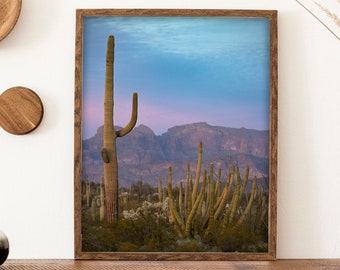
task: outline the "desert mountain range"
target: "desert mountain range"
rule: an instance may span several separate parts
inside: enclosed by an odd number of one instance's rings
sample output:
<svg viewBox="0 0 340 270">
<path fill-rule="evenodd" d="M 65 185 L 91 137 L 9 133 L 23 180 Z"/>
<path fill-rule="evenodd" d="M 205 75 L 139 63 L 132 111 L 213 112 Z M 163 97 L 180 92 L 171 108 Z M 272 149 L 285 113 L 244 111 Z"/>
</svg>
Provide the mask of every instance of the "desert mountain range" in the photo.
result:
<svg viewBox="0 0 340 270">
<path fill-rule="evenodd" d="M 160 176 L 164 185 L 167 180 L 168 167 L 172 165 L 174 185 L 185 178 L 187 164 L 190 164 L 192 173 L 195 174 L 199 142 L 203 141 L 203 160 L 202 169 L 209 169 L 209 164 L 213 163 L 215 168 L 222 168 L 222 174 L 226 175 L 231 165 L 236 165 L 240 168 L 241 174 L 244 174 L 245 168 L 250 166 L 250 178 L 255 175 L 259 177 L 268 176 L 269 132 L 243 128 L 236 128 L 213 126 L 203 122 L 172 127 L 161 135 L 157 135 L 148 127 L 144 125 L 137 126 L 129 134 L 122 138 L 117 138 L 117 150 L 119 169 L 119 185 L 127 187 L 141 178 L 146 182 L 155 186 Z M 93 137 L 83 140 L 82 178 L 88 177 L 90 181 L 99 182 L 103 174 L 103 164 L 100 153 L 103 145 L 103 126 L 100 126 Z"/>
</svg>

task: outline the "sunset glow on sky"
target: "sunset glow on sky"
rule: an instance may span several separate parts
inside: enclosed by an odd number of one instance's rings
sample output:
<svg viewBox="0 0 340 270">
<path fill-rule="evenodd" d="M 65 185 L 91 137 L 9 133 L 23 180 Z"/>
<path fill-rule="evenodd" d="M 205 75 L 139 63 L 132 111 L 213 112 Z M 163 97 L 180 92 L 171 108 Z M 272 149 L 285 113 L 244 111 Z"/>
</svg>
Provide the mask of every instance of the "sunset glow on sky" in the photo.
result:
<svg viewBox="0 0 340 270">
<path fill-rule="evenodd" d="M 142 124 L 149 126 L 157 134 L 162 134 L 173 126 L 197 122 L 206 122 L 211 125 L 230 127 L 242 127 L 261 130 L 268 130 L 269 122 L 269 93 L 270 89 L 269 66 L 269 20 L 264 18 L 189 17 L 86 17 L 84 21 L 83 74 L 83 138 L 88 138 L 94 135 L 97 128 L 103 124 L 103 104 L 105 73 L 105 59 L 107 38 L 110 34 L 116 36 L 114 72 L 115 80 L 114 97 L 115 125 L 125 126 L 129 120 L 131 113 L 132 93 L 137 92 L 139 96 L 139 104 L 137 125 Z"/>
</svg>

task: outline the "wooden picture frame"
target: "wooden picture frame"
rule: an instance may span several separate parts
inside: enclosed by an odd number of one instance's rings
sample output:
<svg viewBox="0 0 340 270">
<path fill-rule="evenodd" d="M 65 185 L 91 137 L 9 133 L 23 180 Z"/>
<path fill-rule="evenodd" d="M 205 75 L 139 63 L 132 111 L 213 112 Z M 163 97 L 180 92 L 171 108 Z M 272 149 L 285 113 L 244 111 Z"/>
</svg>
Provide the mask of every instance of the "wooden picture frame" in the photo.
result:
<svg viewBox="0 0 340 270">
<path fill-rule="evenodd" d="M 274 260 L 276 256 L 276 214 L 277 182 L 277 115 L 278 111 L 277 106 L 278 91 L 277 74 L 277 11 L 273 10 L 193 10 L 127 9 L 79 9 L 76 14 L 76 42 L 75 75 L 75 145 L 74 182 L 75 214 L 75 259 L 132 260 L 213 260 L 219 261 L 228 260 Z M 217 172 L 213 166 L 207 167 L 206 163 L 199 163 L 202 146 L 193 138 L 189 138 L 189 141 L 195 141 L 195 145 L 190 151 L 195 153 L 196 162 L 190 166 L 203 168 L 201 173 L 195 173 L 195 169 L 187 171 L 183 176 L 184 184 L 179 183 L 178 176 L 173 173 L 174 181 L 172 185 L 172 170 L 165 168 L 163 163 L 159 163 L 159 167 L 151 167 L 155 170 L 164 172 L 168 179 L 159 186 L 158 193 L 153 193 L 149 190 L 156 190 L 156 186 L 143 182 L 145 178 L 136 179 L 125 188 L 123 176 L 119 176 L 119 183 L 123 186 L 116 200 L 126 205 L 143 201 L 150 201 L 144 204 L 139 204 L 130 211 L 124 210 L 124 218 L 121 218 L 123 213 L 119 213 L 120 219 L 107 221 L 108 209 L 105 216 L 100 213 L 108 201 L 106 197 L 104 203 L 104 191 L 105 185 L 93 182 L 92 178 L 98 181 L 99 176 L 94 175 L 97 167 L 92 167 L 94 163 L 104 166 L 102 161 L 91 159 L 91 155 L 99 156 L 104 143 L 94 143 L 94 139 L 90 141 L 88 140 L 95 137 L 103 141 L 102 129 L 91 131 L 99 133 L 93 137 L 87 134 L 91 117 L 96 116 L 96 111 L 99 107 L 102 116 L 103 105 L 91 107 L 89 102 L 95 100 L 100 93 L 99 104 L 103 104 L 105 63 L 106 61 L 106 74 L 114 73 L 117 100 L 115 100 L 115 107 L 119 102 L 119 88 L 126 88 L 134 79 L 132 75 L 136 75 L 137 81 L 141 82 L 139 87 L 145 89 L 151 86 L 150 81 L 164 87 L 164 92 L 160 90 L 159 95 L 166 98 L 165 103 L 172 104 L 180 104 L 181 95 L 185 96 L 184 90 L 177 95 L 172 91 L 173 96 L 168 95 L 165 89 L 171 82 L 162 82 L 168 77 L 174 76 L 172 81 L 178 83 L 180 79 L 175 79 L 176 73 L 181 73 L 185 70 L 186 87 L 200 89 L 199 84 L 205 84 L 199 80 L 203 73 L 209 72 L 209 84 L 214 85 L 214 81 L 227 77 L 229 81 L 220 83 L 222 89 L 227 83 L 231 87 L 235 84 L 234 92 L 242 92 L 237 83 L 247 80 L 250 89 L 258 89 L 255 93 L 245 92 L 237 99 L 246 101 L 250 103 L 238 103 L 232 106 L 237 111 L 231 113 L 231 119 L 237 119 L 237 128 L 228 130 L 230 136 L 234 136 L 238 146 L 233 145 L 223 153 L 223 161 L 218 164 L 229 170 L 224 174 L 225 182 L 219 180 Z M 219 69 L 203 67 L 199 65 L 186 62 L 176 62 L 173 67 L 169 64 L 172 60 L 181 61 L 182 54 L 186 54 L 186 57 L 208 59 L 211 65 L 210 57 L 204 58 L 207 51 L 221 50 L 221 61 L 225 61 L 223 57 L 225 42 L 230 44 L 230 56 L 239 59 L 240 54 L 238 49 L 242 48 L 249 55 L 241 57 L 242 66 L 235 69 L 227 66 L 238 66 L 238 60 L 231 60 L 232 64 L 221 63 Z M 149 129 L 145 127 L 145 122 L 161 117 L 165 117 L 168 115 L 164 112 L 147 116 L 143 115 L 146 111 L 151 112 L 145 104 L 147 92 L 137 89 L 139 96 L 138 121 L 142 120 L 135 129 L 143 130 L 150 133 Z M 249 141 L 245 144 L 238 139 L 242 137 L 241 133 L 254 138 L 259 134 L 260 138 L 254 140 L 259 143 L 266 154 L 261 158 L 242 151 L 238 152 L 240 145 L 252 145 Z M 197 141 L 203 141 L 203 158 L 210 150 L 205 151 L 207 143 L 202 138 L 208 137 L 206 129 L 210 132 L 215 129 L 225 133 L 228 128 L 211 126 L 206 123 L 199 122 L 194 124 L 203 135 Z M 108 70 L 111 64 L 109 55 L 105 62 L 105 51 L 110 55 L 108 48 L 112 47 L 112 42 L 105 31 L 108 31 L 115 35 L 115 47 L 117 60 L 114 71 Z M 131 148 L 132 143 L 129 138 L 130 134 L 120 140 L 127 143 L 122 147 L 125 152 L 137 151 L 140 146 L 147 148 L 151 142 L 145 139 Z M 239 115 L 249 120 L 249 123 L 256 123 L 257 108 L 266 127 L 258 130 L 252 127 L 246 129 L 242 127 L 243 122 Z M 157 210 L 158 217 L 156 226 L 144 224 L 154 224 L 155 220 L 151 221 L 147 218 L 157 212 L 143 212 L 142 207 L 155 207 L 157 200 L 163 205 L 167 206 L 166 210 Z M 135 54 L 128 51 L 132 59 L 129 63 L 120 62 L 121 50 L 126 50 L 131 47 L 135 50 L 142 46 L 149 46 L 151 43 L 151 47 Z M 266 173 L 260 170 L 257 171 L 256 166 L 250 168 L 250 181 L 246 183 L 248 173 L 241 160 L 241 158 L 261 163 Z M 167 64 L 159 65 L 159 60 L 164 61 L 161 55 L 150 55 L 162 47 L 167 52 L 173 50 L 173 55 L 167 59 Z M 119 66 L 127 66 L 127 71 L 135 65 L 139 65 L 139 60 L 145 65 L 138 71 L 142 73 L 139 77 L 134 71 L 129 75 L 121 71 Z M 226 34 L 230 31 L 234 31 L 228 42 L 223 38 L 219 39 L 221 32 L 216 32 L 217 42 L 213 45 L 213 35 L 205 36 L 215 31 L 221 31 Z M 127 40 L 122 40 L 127 33 L 138 33 L 141 43 L 128 43 Z M 197 103 L 204 102 L 206 113 L 210 110 L 208 98 L 214 94 L 202 91 L 197 96 L 201 95 L 205 98 Z M 192 46 L 185 47 L 181 42 L 180 36 L 175 37 L 178 32 L 183 30 L 181 34 L 183 38 L 190 36 Z M 175 120 L 180 122 L 179 128 L 183 128 L 181 120 L 186 121 L 186 113 L 181 114 L 181 109 L 176 108 L 178 114 Z M 105 38 L 100 38 L 101 27 L 108 26 L 107 20 L 114 20 L 109 25 L 108 30 L 104 31 Z M 136 155 L 125 158 L 124 162 L 119 160 L 118 164 L 124 164 L 128 166 L 129 162 L 134 163 L 133 159 Z M 177 149 L 174 155 L 183 150 L 187 146 L 173 145 L 168 149 Z M 209 204 L 219 208 L 218 202 L 225 201 L 221 207 L 222 211 L 217 214 Z M 144 150 L 142 160 L 147 159 L 147 153 L 152 156 L 156 150 Z M 121 107 L 117 109 L 117 114 L 130 115 L 130 109 L 124 114 L 125 108 Z M 249 114 L 245 112 L 255 103 L 257 99 L 261 100 Z M 216 20 L 224 22 L 225 26 L 219 28 L 214 25 Z M 191 106 L 192 98 L 186 96 L 185 107 Z M 145 64 L 145 59 L 152 60 L 157 67 L 153 69 L 152 64 Z M 87 89 L 92 87 L 96 88 L 94 96 L 90 95 Z M 110 156 L 102 152 L 102 156 L 105 162 L 109 162 Z M 124 87 L 118 79 L 125 76 L 127 83 Z M 97 70 L 101 77 L 98 82 L 92 84 L 95 80 Z M 230 194 L 223 199 L 224 190 L 231 190 Z M 179 129 L 168 125 L 168 132 Z M 159 73 L 161 69 L 166 69 L 166 77 Z M 148 99 L 156 102 L 156 97 L 154 93 Z M 177 162 L 173 167 L 173 171 L 180 170 Z M 143 237 L 149 234 L 153 236 L 146 241 Z M 260 220 L 261 226 L 254 225 L 255 220 Z M 240 80 L 239 73 L 248 74 Z M 128 197 L 131 201 L 124 200 L 123 192 Z M 218 63 L 219 57 L 213 53 L 216 60 L 214 64 Z M 228 23 L 232 23 L 233 27 L 225 29 Z M 204 46 L 199 45 L 200 40 L 206 41 Z M 106 89 L 112 87 L 107 79 Z M 183 22 L 189 21 L 190 27 L 183 24 Z M 158 20 L 154 25 L 148 25 L 156 19 Z M 214 213 L 218 216 L 215 220 L 211 217 Z M 185 210 L 181 209 L 181 205 L 186 203 Z M 146 245 L 140 243 L 139 238 L 144 240 Z M 196 187 L 195 175 L 199 175 Z M 90 55 L 90 50 L 99 54 Z M 205 121 L 205 113 L 200 116 Z M 255 233 L 262 230 L 261 236 Z M 209 28 L 205 27 L 206 23 L 210 23 Z M 232 246 L 233 238 L 237 243 Z M 172 39 L 162 40 L 166 36 Z M 177 51 L 176 46 L 183 46 Z M 125 215 L 130 213 L 134 218 Z M 96 42 L 87 43 L 91 39 Z M 202 189 L 202 197 L 198 195 Z M 193 69 L 198 70 L 194 75 Z M 228 76 L 228 72 L 232 73 L 232 76 Z M 174 103 L 172 98 L 178 99 Z M 127 108 L 131 107 L 131 100 Z M 200 208 L 196 213 L 192 211 Z M 202 171 L 208 170 L 205 175 Z M 201 67 L 204 72 L 200 74 Z M 178 85 L 174 84 L 172 90 Z M 127 240 L 124 238 L 131 234 Z M 158 27 L 163 27 L 160 32 Z M 153 138 L 160 137 L 156 134 Z M 196 196 L 196 201 L 191 197 Z M 104 221 L 99 221 L 99 216 Z M 190 30 L 184 30 L 187 26 Z M 163 37 L 157 37 L 160 33 Z M 134 164 L 132 168 L 138 168 Z M 190 20 L 195 20 L 194 24 Z M 237 36 L 242 36 L 241 40 Z M 91 152 L 94 148 L 96 152 Z M 253 150 L 254 152 L 263 150 Z M 197 223 L 192 222 L 197 219 Z M 186 200 L 183 204 L 182 199 Z M 261 22 L 257 28 L 258 22 Z M 119 31 L 123 32 L 121 36 Z M 230 106 L 221 106 L 225 108 Z M 145 191 L 144 187 L 149 189 Z M 192 212 L 194 217 L 190 216 Z M 192 128 L 191 124 L 187 125 Z M 159 160 L 163 159 L 158 156 Z M 145 38 L 146 32 L 148 36 Z M 255 74 L 252 70 L 256 70 Z M 112 107 L 112 104 L 107 107 Z M 162 246 L 159 248 L 161 242 Z"/>
</svg>

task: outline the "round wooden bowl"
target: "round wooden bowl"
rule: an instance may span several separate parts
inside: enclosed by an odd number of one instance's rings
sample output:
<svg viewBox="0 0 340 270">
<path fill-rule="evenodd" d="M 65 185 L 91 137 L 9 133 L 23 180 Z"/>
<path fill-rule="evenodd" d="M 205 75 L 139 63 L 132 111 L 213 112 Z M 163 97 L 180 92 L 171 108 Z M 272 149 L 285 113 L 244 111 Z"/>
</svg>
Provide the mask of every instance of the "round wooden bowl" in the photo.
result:
<svg viewBox="0 0 340 270">
<path fill-rule="evenodd" d="M 43 105 L 41 100 L 39 96 L 33 91 L 25 87 L 13 87 L 7 90 L 0 95 L 0 125 L 3 129 L 12 134 L 19 135 L 27 134 L 37 128 L 41 122 L 43 115 Z"/>
<path fill-rule="evenodd" d="M 0 41 L 2 40 L 8 35 L 15 25 L 19 17 L 21 9 L 22 4 L 22 0 L 0 0 Z"/>
</svg>

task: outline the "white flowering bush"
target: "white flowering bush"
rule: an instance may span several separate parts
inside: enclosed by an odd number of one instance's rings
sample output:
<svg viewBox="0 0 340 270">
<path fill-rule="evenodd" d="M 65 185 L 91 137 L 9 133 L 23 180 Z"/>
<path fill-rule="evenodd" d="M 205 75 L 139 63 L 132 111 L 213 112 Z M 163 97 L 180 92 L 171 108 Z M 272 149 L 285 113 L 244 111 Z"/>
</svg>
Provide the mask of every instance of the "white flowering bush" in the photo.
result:
<svg viewBox="0 0 340 270">
<path fill-rule="evenodd" d="M 160 219 L 168 219 L 169 217 L 169 209 L 168 198 L 166 198 L 163 202 L 159 202 L 153 203 L 146 201 L 143 202 L 141 207 L 139 207 L 135 210 L 136 209 L 125 210 L 123 211 L 123 215 L 124 219 L 129 219 L 136 220 L 143 217 L 148 216 L 152 216 L 157 223 Z"/>
</svg>

